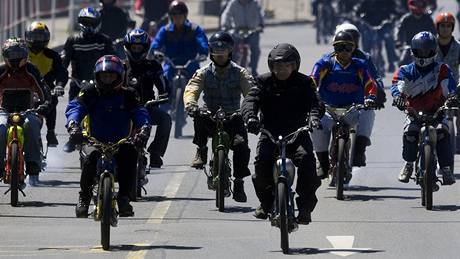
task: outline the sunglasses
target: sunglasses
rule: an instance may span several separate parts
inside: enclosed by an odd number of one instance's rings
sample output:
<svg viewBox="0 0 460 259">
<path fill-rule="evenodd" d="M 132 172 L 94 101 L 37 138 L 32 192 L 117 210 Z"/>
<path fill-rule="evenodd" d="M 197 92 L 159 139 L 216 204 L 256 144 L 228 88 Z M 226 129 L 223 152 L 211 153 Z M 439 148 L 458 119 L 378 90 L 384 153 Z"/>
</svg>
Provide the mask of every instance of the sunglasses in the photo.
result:
<svg viewBox="0 0 460 259">
<path fill-rule="evenodd" d="M 354 48 L 354 46 L 352 44 L 342 43 L 343 44 L 338 44 L 334 45 L 334 48 L 335 52 L 343 52 L 341 51 L 352 52 Z"/>
</svg>

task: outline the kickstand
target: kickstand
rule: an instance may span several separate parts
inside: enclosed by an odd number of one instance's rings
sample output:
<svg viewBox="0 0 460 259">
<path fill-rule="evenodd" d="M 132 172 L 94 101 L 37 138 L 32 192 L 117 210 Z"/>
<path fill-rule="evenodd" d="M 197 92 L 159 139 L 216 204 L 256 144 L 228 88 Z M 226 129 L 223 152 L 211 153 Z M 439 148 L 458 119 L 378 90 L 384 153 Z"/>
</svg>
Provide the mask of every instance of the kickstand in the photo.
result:
<svg viewBox="0 0 460 259">
<path fill-rule="evenodd" d="M 145 195 L 147 195 L 147 191 L 146 190 L 143 186 L 141 187 L 144 192 Z"/>
</svg>

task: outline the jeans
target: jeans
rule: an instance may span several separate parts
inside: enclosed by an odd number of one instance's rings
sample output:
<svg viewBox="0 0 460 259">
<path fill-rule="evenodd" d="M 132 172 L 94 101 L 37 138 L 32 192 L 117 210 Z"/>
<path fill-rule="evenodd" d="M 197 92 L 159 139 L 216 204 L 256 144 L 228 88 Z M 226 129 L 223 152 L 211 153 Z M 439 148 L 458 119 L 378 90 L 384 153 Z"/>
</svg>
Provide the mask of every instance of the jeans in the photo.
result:
<svg viewBox="0 0 460 259">
<path fill-rule="evenodd" d="M 260 33 L 254 33 L 251 35 L 245 40 L 234 37 L 235 39 L 235 43 L 234 60 L 238 60 L 241 53 L 239 53 L 237 49 L 239 44 L 248 44 L 250 49 L 250 56 L 249 67 L 253 76 L 257 76 L 257 71 L 258 63 L 260 56 L 261 52 L 260 47 Z"/>
<path fill-rule="evenodd" d="M 171 118 L 168 113 L 164 111 L 157 107 L 153 107 L 149 109 L 149 113 L 151 124 L 157 126 L 155 135 L 154 139 L 149 146 L 147 150 L 151 154 L 155 153 L 162 157 L 163 157 L 166 151 L 168 145 L 170 132 L 172 125 Z"/>
</svg>

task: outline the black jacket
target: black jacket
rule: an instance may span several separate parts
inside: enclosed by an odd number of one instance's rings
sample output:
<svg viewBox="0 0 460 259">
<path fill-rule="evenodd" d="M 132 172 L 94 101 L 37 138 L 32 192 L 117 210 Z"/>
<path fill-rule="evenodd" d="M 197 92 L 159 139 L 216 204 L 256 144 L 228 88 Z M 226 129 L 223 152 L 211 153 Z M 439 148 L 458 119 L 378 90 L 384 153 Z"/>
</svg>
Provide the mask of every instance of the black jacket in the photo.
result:
<svg viewBox="0 0 460 259">
<path fill-rule="evenodd" d="M 260 110 L 260 116 L 262 127 L 268 130 L 274 135 L 285 135 L 294 131 L 301 127 L 306 125 L 306 121 L 310 113 L 320 117 L 324 115 L 325 109 L 314 87 L 314 84 L 311 78 L 298 72 L 294 72 L 286 81 L 279 81 L 274 78 L 270 72 L 257 77 L 257 86 L 253 87 L 245 98 L 242 105 L 242 111 L 243 117 L 246 123 L 251 117 L 256 117 Z"/>
<path fill-rule="evenodd" d="M 42 54 L 36 55 L 30 51 L 29 56 L 30 62 L 34 64 L 38 68 L 44 79 L 47 85 L 52 89 L 57 85 L 64 87 L 67 83 L 68 79 L 68 73 L 67 69 L 63 65 L 62 60 L 59 54 L 55 51 L 49 48 L 45 48 Z"/>
<path fill-rule="evenodd" d="M 104 7 L 100 10 L 101 16 L 101 27 L 100 32 L 107 35 L 112 41 L 124 38 L 128 29 L 129 23 L 132 20 L 129 18 L 129 14 L 117 6 L 111 5 Z"/>
<path fill-rule="evenodd" d="M 150 100 L 155 99 L 154 87 L 156 87 L 159 95 L 167 94 L 168 92 L 167 81 L 164 76 L 162 67 L 157 61 L 145 59 L 138 63 L 126 61 L 126 84 L 136 89 L 141 99 L 141 102 L 144 103 Z M 133 80 L 134 77 L 137 80 Z"/>
<path fill-rule="evenodd" d="M 62 54 L 64 67 L 67 68 L 71 62 L 72 66 L 72 72 L 71 76 L 80 80 L 90 80 L 94 78 L 94 67 L 97 60 L 104 55 L 114 55 L 115 53 L 111 40 L 106 35 L 99 33 L 89 36 L 80 33 L 69 37 L 66 41 Z"/>
</svg>

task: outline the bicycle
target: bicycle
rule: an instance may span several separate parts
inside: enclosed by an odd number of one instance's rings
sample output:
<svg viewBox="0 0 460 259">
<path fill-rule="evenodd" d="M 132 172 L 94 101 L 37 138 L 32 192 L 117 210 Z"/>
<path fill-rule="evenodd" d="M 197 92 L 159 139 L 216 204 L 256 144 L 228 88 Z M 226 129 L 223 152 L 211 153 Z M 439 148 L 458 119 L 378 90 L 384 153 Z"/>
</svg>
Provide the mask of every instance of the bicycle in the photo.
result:
<svg viewBox="0 0 460 259">
<path fill-rule="evenodd" d="M 3 93 L 3 100 L 1 109 L 9 113 L 8 118 L 6 163 L 3 171 L 2 180 L 5 183 L 10 185 L 10 188 L 3 194 L 5 195 L 10 191 L 10 203 L 12 207 L 18 207 L 19 193 L 20 191 L 25 198 L 26 194 L 22 191 L 25 187 L 25 174 L 24 167 L 25 163 L 24 158 L 23 147 L 25 139 L 23 126 L 27 115 L 31 113 L 36 114 L 37 109 L 28 109 L 31 105 L 33 97 L 31 91 L 27 90 L 5 90 Z"/>
<path fill-rule="evenodd" d="M 356 133 L 353 127 L 346 122 L 347 115 L 358 110 L 365 109 L 370 109 L 362 104 L 354 104 L 346 108 L 337 108 L 326 105 L 326 110 L 333 120 L 335 124 L 332 129 L 333 138 L 333 142 L 331 146 L 331 164 L 332 166 L 330 171 L 331 181 L 330 186 L 336 186 L 336 196 L 337 200 L 343 200 L 344 198 L 343 192 L 345 183 L 348 183 L 351 178 L 352 164 L 354 144 L 354 138 L 349 138 L 355 136 Z"/>
<path fill-rule="evenodd" d="M 248 68 L 249 63 L 250 51 L 250 47 L 247 41 L 249 37 L 256 33 L 262 32 L 262 28 L 258 27 L 254 29 L 245 28 L 241 27 L 243 28 L 236 28 L 229 31 L 230 34 L 235 38 L 237 43 L 235 47 L 235 53 L 234 51 L 235 57 L 235 62 L 242 67 L 247 68 Z"/>
<path fill-rule="evenodd" d="M 286 146 L 287 146 L 295 142 L 299 133 L 311 130 L 306 126 L 300 128 L 293 132 L 285 136 L 280 136 L 276 139 L 267 129 L 261 129 L 261 133 L 266 135 L 273 143 L 277 145 L 278 151 L 278 156 L 273 168 L 274 168 L 273 175 L 276 187 L 275 192 L 274 210 L 270 215 L 271 225 L 280 228 L 281 240 L 281 247 L 284 254 L 289 254 L 289 239 L 288 234 L 298 229 L 298 225 L 295 220 L 294 209 L 295 211 L 294 198 L 294 192 L 292 188 L 295 175 L 295 167 L 291 159 L 286 157 Z"/>
<path fill-rule="evenodd" d="M 104 250 L 109 250 L 110 246 L 110 226 L 115 227 L 118 225 L 118 217 L 117 204 L 115 192 L 115 181 L 117 174 L 117 169 L 114 157 L 115 154 L 118 150 L 119 146 L 130 142 L 130 138 L 124 138 L 116 143 L 103 143 L 92 137 L 87 138 L 89 144 L 100 150 L 102 154 L 97 163 L 97 172 L 95 182 L 92 188 L 93 195 L 92 200 L 94 204 L 94 209 L 92 213 L 94 221 L 101 221 L 101 245 Z"/>
<path fill-rule="evenodd" d="M 228 153 L 230 149 L 231 141 L 230 136 L 224 129 L 224 123 L 231 120 L 236 116 L 241 116 L 238 112 L 230 114 L 227 114 L 221 107 L 213 114 L 208 109 L 200 109 L 197 114 L 197 116 L 205 117 L 211 119 L 216 125 L 216 129 L 212 137 L 212 156 L 209 163 L 210 174 L 206 171 L 206 167 L 203 168 L 208 180 L 207 179 L 208 188 L 216 191 L 216 206 L 220 212 L 224 212 L 225 208 L 225 198 L 230 196 L 230 182 L 231 172 L 230 161 L 228 157 Z"/>
</svg>

